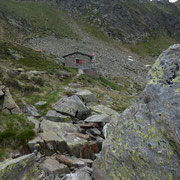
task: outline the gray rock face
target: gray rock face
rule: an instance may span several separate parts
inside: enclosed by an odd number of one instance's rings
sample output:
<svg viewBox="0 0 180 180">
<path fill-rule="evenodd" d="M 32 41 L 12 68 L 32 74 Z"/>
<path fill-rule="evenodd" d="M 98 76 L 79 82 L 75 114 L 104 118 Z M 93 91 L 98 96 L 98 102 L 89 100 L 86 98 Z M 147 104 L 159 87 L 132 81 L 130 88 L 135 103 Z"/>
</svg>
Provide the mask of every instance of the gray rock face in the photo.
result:
<svg viewBox="0 0 180 180">
<path fill-rule="evenodd" d="M 3 99 L 2 112 L 11 113 L 21 114 L 22 113 L 20 109 L 16 103 L 15 102 L 10 93 L 9 89 L 4 87 L 5 86 L 0 86 L 5 88 L 2 88 L 2 90 L 4 94 Z"/>
<path fill-rule="evenodd" d="M 91 168 L 86 167 L 81 169 L 80 169 L 75 172 L 76 173 L 69 174 L 62 178 L 62 180 L 92 180 L 91 176 L 90 175 L 92 172 L 87 171 Z"/>
<path fill-rule="evenodd" d="M 98 101 L 94 94 L 87 90 L 82 90 L 84 91 L 80 91 L 75 94 L 83 100 L 83 101 L 87 103 L 92 102 L 97 102 Z"/>
<path fill-rule="evenodd" d="M 111 121 L 106 128 L 108 135 L 103 144 L 103 147 L 99 157 L 98 157 L 93 166 L 95 178 L 96 180 L 127 179 L 165 179 L 163 180 L 173 179 L 177 180 L 180 179 L 180 121 L 180 52 L 180 45 L 174 45 L 162 53 L 148 74 L 148 84 L 136 102 L 122 113 L 119 119 Z"/>
<path fill-rule="evenodd" d="M 38 118 L 38 117 L 42 117 L 41 116 L 38 112 L 38 111 L 34 106 L 30 105 L 26 104 L 28 103 L 23 102 L 24 108 L 25 113 L 26 113 L 30 115 Z"/>
<path fill-rule="evenodd" d="M 2 90 L 0 90 L 0 97 L 4 96 L 4 94 Z"/>
<path fill-rule="evenodd" d="M 45 115 L 46 119 L 57 122 L 68 122 L 69 121 L 70 123 L 71 119 L 69 116 L 67 116 L 63 115 L 55 111 L 51 110 L 49 110 L 46 115 L 46 117 Z"/>
<path fill-rule="evenodd" d="M 35 165 L 35 156 L 34 154 L 30 154 L 28 155 L 22 156 L 16 159 L 11 160 L 7 160 L 4 162 L 0 163 L 0 179 L 4 180 L 7 179 L 16 179 L 20 180 L 29 179 L 38 179 L 40 172 Z"/>
<path fill-rule="evenodd" d="M 94 135 L 101 135 L 101 132 L 96 128 L 91 128 L 86 131 L 87 132 L 88 132 Z"/>
<path fill-rule="evenodd" d="M 95 106 L 91 106 L 90 108 L 94 113 L 101 114 L 106 114 L 112 117 L 113 118 L 117 118 L 119 115 L 116 111 L 106 106 L 102 105 L 97 105 Z"/>
<path fill-rule="evenodd" d="M 64 97 L 59 100 L 53 107 L 53 109 L 54 109 L 58 112 L 69 115 L 75 117 L 76 117 L 80 119 L 84 119 L 88 116 L 89 112 L 89 110 L 88 109 L 80 99 L 78 96 L 74 95 L 70 97 Z"/>
<path fill-rule="evenodd" d="M 84 120 L 86 122 L 90 122 L 93 123 L 91 122 L 98 123 L 106 123 L 110 122 L 111 118 L 109 115 L 105 114 L 100 114 L 102 115 L 93 115 Z"/>
<path fill-rule="evenodd" d="M 35 126 L 35 131 L 38 133 L 40 129 L 40 121 L 35 118 L 31 116 L 30 117 L 29 115 L 28 120 L 34 124 Z"/>
<path fill-rule="evenodd" d="M 36 103 L 35 106 L 41 106 L 47 104 L 47 102 L 45 101 L 40 101 Z"/>
</svg>

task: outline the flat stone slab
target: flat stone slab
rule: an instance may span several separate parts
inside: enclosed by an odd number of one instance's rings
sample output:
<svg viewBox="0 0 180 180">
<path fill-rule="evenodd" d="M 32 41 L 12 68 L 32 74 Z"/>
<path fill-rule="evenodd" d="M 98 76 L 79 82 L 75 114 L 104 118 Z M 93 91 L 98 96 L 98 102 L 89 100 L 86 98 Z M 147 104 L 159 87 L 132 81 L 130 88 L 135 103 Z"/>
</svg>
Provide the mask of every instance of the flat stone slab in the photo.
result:
<svg viewBox="0 0 180 180">
<path fill-rule="evenodd" d="M 70 171 L 68 167 L 67 166 L 67 165 L 60 163 L 56 160 L 52 158 L 48 157 L 41 165 L 40 163 L 40 169 L 44 171 L 45 171 L 46 175 L 57 175 L 66 174 L 70 173 Z"/>
<path fill-rule="evenodd" d="M 63 115 L 53 110 L 49 110 L 46 115 L 46 117 L 45 115 L 46 119 L 51 120 L 49 121 L 62 122 L 71 122 L 71 118 L 68 116 Z"/>
<path fill-rule="evenodd" d="M 95 123 L 106 123 L 110 122 L 111 118 L 109 115 L 105 114 L 102 114 L 98 115 L 93 115 L 84 120 L 84 122 Z"/>
<path fill-rule="evenodd" d="M 35 106 L 41 106 L 47 104 L 47 102 L 45 101 L 40 101 L 36 103 Z"/>
<path fill-rule="evenodd" d="M 97 105 L 95 106 L 91 106 L 90 109 L 96 113 L 101 114 L 99 113 L 104 114 L 106 114 L 114 118 L 118 118 L 119 117 L 119 113 L 112 109 L 106 106 L 102 105 Z"/>
<path fill-rule="evenodd" d="M 91 128 L 86 131 L 87 132 L 88 132 L 92 134 L 93 135 L 101 135 L 101 132 L 96 128 Z"/>
<path fill-rule="evenodd" d="M 78 158 L 74 157 L 67 156 L 63 155 L 59 155 L 56 157 L 59 162 L 65 164 L 69 167 L 84 167 L 88 164 L 86 162 Z"/>
</svg>

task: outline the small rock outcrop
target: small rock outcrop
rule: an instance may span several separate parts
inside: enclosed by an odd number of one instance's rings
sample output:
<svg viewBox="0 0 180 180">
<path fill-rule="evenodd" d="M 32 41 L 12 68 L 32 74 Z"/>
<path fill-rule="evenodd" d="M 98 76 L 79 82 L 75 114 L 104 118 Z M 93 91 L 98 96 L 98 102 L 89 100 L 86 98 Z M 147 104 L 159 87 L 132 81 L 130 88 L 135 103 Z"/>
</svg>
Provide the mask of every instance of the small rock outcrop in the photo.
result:
<svg viewBox="0 0 180 180">
<path fill-rule="evenodd" d="M 47 177 L 48 176 L 53 175 L 55 176 L 61 174 L 66 174 L 70 173 L 70 171 L 68 167 L 66 165 L 62 164 L 61 164 L 56 160 L 52 158 L 49 158 L 49 157 L 41 164 L 40 165 L 40 169 L 44 171 Z"/>
<path fill-rule="evenodd" d="M 73 117 L 77 117 L 79 119 L 84 119 L 89 115 L 89 111 L 88 109 L 78 96 L 74 95 L 70 97 L 64 97 L 59 100 L 54 106 L 53 109 L 57 110 L 56 111 L 66 115 L 69 115 Z"/>
<path fill-rule="evenodd" d="M 145 89 L 135 103 L 127 109 L 121 114 L 119 119 L 114 119 L 106 126 L 106 140 L 104 141 L 102 150 L 95 162 L 93 166 L 95 179 L 97 180 L 134 179 L 161 179 L 165 180 L 172 179 L 176 180 L 180 179 L 180 99 L 180 45 L 174 45 L 162 53 L 148 74 L 148 83 Z"/>
<path fill-rule="evenodd" d="M 23 101 L 22 102 L 24 106 L 24 113 L 26 113 L 31 116 L 39 118 L 37 117 L 41 117 L 41 116 L 38 112 L 38 111 L 35 106 L 29 105 Z"/>
<path fill-rule="evenodd" d="M 15 102 L 10 93 L 9 88 L 5 87 L 4 85 L 0 85 L 0 113 L 1 111 L 3 112 L 12 114 L 13 113 L 20 114 L 22 113 L 20 109 L 16 103 Z"/>
</svg>

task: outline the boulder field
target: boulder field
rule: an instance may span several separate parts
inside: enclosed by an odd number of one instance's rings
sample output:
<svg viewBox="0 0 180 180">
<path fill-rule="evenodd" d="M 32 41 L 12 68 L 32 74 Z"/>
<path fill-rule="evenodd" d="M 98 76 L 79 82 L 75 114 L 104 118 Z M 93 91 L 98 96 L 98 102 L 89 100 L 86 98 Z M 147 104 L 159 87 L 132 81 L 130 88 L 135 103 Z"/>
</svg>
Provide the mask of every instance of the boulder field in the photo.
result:
<svg viewBox="0 0 180 180">
<path fill-rule="evenodd" d="M 128 108 L 124 112 L 120 114 L 106 106 L 99 104 L 97 98 L 89 90 L 83 90 L 69 97 L 65 96 L 55 103 L 45 116 L 40 118 L 37 109 L 33 106 L 30 106 L 24 102 L 24 113 L 29 115 L 28 120 L 36 125 L 34 128 L 37 136 L 28 142 L 29 152 L 30 154 L 22 156 L 17 155 L 0 163 L 0 180 L 8 179 L 29 180 L 33 179 L 40 180 L 115 180 L 131 179 L 130 180 L 142 179 L 151 180 L 149 179 L 180 180 L 180 45 L 173 45 L 161 54 L 147 76 L 147 84 L 144 90 L 136 101 Z M 10 95 L 9 91 L 1 84 L 0 91 L 1 111 L 5 106 L 9 113 L 22 113 Z M 41 101 L 35 104 L 35 106 L 46 103 Z"/>
</svg>

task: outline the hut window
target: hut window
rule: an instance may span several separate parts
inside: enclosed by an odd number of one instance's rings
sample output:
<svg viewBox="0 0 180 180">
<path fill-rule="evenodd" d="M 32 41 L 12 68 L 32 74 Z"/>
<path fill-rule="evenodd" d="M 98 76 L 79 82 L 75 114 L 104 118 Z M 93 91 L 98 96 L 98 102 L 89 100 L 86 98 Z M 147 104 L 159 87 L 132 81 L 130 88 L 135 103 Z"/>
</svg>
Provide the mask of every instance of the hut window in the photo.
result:
<svg viewBox="0 0 180 180">
<path fill-rule="evenodd" d="M 76 64 L 82 64 L 83 63 L 82 59 L 76 58 Z"/>
<path fill-rule="evenodd" d="M 76 64 L 79 64 L 79 58 L 76 58 Z"/>
</svg>

